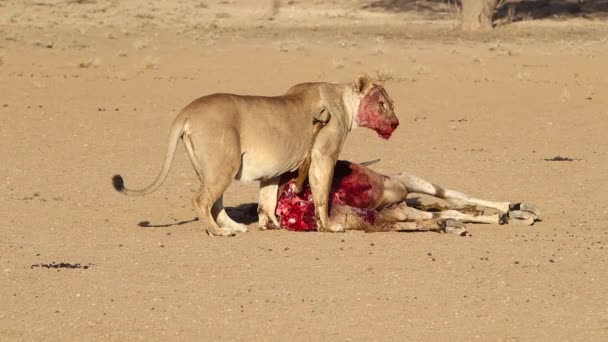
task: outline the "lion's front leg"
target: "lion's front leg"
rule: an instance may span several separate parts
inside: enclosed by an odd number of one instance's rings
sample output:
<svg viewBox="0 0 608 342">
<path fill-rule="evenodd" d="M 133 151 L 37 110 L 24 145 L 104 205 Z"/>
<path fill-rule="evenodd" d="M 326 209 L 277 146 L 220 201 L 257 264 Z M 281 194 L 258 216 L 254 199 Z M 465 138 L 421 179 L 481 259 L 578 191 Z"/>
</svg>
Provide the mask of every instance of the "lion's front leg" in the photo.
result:
<svg viewBox="0 0 608 342">
<path fill-rule="evenodd" d="M 278 197 L 278 191 L 280 176 L 267 180 L 260 181 L 260 188 L 258 209 L 259 227 L 261 229 L 279 229 L 280 225 L 276 217 L 276 209 Z"/>
<path fill-rule="evenodd" d="M 337 223 L 331 223 L 329 217 L 329 198 L 332 179 L 336 160 L 329 156 L 320 154 L 319 152 L 313 151 L 309 175 L 309 182 L 311 187 L 313 200 L 315 207 L 315 215 L 318 231 L 340 232 L 344 232 L 344 225 Z"/>
</svg>

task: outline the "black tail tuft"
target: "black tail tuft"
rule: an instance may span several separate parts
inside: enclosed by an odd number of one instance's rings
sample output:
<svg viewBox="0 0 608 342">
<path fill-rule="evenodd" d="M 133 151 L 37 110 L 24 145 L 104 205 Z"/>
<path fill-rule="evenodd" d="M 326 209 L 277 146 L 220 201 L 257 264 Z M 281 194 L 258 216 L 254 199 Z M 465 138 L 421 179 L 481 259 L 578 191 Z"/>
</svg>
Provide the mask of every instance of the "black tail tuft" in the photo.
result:
<svg viewBox="0 0 608 342">
<path fill-rule="evenodd" d="M 112 178 L 112 183 L 114 187 L 118 192 L 121 192 L 125 190 L 123 178 L 119 175 L 114 175 Z"/>
</svg>

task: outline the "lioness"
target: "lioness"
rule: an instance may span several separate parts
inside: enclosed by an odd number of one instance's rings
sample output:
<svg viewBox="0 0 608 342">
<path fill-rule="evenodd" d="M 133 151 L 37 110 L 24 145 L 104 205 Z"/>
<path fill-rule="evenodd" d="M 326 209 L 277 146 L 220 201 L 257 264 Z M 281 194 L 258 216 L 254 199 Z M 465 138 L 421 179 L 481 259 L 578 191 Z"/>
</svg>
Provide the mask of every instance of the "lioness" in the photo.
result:
<svg viewBox="0 0 608 342">
<path fill-rule="evenodd" d="M 357 127 L 366 127 L 374 130 L 383 138 L 388 139 L 400 123 L 394 113 L 393 102 L 381 85 L 373 83 L 366 77 L 359 77 L 353 84 L 305 83 L 293 86 L 284 95 L 272 97 L 217 94 L 201 97 L 186 106 L 175 119 L 170 130 L 168 150 L 160 173 L 152 184 L 141 190 L 125 189 L 122 177 L 116 174 L 112 179 L 115 190 L 127 195 L 139 196 L 151 193 L 163 183 L 171 166 L 176 146 L 181 137 L 201 184 L 192 202 L 197 215 L 206 226 L 209 234 L 224 236 L 246 231 L 246 226 L 233 221 L 223 208 L 223 194 L 233 179 L 244 181 L 260 181 L 260 191 L 259 220 L 262 227 L 279 225 L 275 215 L 279 182 L 281 174 L 296 170 L 310 154 L 310 168 L 308 173 L 316 210 L 316 221 L 320 231 L 343 231 L 343 225 L 330 223 L 328 212 L 328 198 L 335 163 L 349 131 Z M 315 123 L 321 120 L 325 125 L 317 133 Z"/>
<path fill-rule="evenodd" d="M 347 229 L 372 231 L 411 230 L 441 230 L 462 235 L 466 233 L 464 222 L 503 224 L 512 223 L 531 225 L 540 217 L 540 210 L 535 206 L 527 203 L 513 202 L 495 202 L 471 197 L 463 193 L 438 186 L 415 176 L 404 172 L 389 176 L 378 173 L 365 165 L 339 160 L 335 167 L 330 194 L 330 220 L 335 224 L 341 224 Z M 314 205 L 309 185 L 305 183 L 301 195 L 295 190 L 296 179 L 294 173 L 282 175 L 280 194 L 276 212 L 279 217 L 281 227 L 289 230 L 306 231 L 318 230 L 314 218 Z M 410 207 L 406 203 L 406 196 L 411 193 L 425 194 L 443 199 L 460 210 L 449 209 L 438 206 L 431 207 L 432 211 L 425 211 Z M 493 209 L 498 214 L 484 215 L 475 208 L 478 206 Z"/>
</svg>

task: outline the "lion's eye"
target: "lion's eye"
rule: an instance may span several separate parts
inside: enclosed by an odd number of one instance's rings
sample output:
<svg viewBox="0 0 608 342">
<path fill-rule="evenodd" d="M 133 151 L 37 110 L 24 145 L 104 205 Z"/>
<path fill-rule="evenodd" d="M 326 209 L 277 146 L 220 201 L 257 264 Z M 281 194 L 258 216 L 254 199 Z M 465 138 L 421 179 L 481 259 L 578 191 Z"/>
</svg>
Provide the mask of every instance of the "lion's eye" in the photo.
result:
<svg viewBox="0 0 608 342">
<path fill-rule="evenodd" d="M 385 102 L 381 101 L 380 100 L 380 105 L 382 109 L 382 110 L 386 110 L 387 109 L 386 106 Z"/>
</svg>

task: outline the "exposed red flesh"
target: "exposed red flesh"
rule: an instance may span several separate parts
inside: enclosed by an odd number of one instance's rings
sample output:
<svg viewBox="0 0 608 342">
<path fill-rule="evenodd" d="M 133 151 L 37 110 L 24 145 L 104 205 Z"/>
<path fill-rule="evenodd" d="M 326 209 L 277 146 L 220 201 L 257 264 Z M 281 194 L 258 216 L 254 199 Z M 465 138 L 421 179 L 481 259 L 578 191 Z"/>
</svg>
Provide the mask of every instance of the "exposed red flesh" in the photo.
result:
<svg viewBox="0 0 608 342">
<path fill-rule="evenodd" d="M 364 166 L 343 161 L 338 161 L 335 168 L 330 195 L 331 207 L 340 206 L 351 206 L 351 211 L 367 222 L 373 225 L 379 214 L 374 208 L 382 193 L 382 178 L 372 177 Z M 309 184 L 305 184 L 304 191 L 298 195 L 295 190 L 295 178 L 287 180 L 279 196 L 276 213 L 279 217 L 282 228 L 297 231 L 316 231 L 315 209 Z"/>
<path fill-rule="evenodd" d="M 314 205 L 312 201 L 312 193 L 309 185 L 307 183 L 304 190 L 300 195 L 296 193 L 295 179 L 291 179 L 288 183 L 285 184 L 278 200 L 276 214 L 279 218 L 281 227 L 285 229 L 296 231 L 316 231 L 315 212 Z"/>
</svg>

